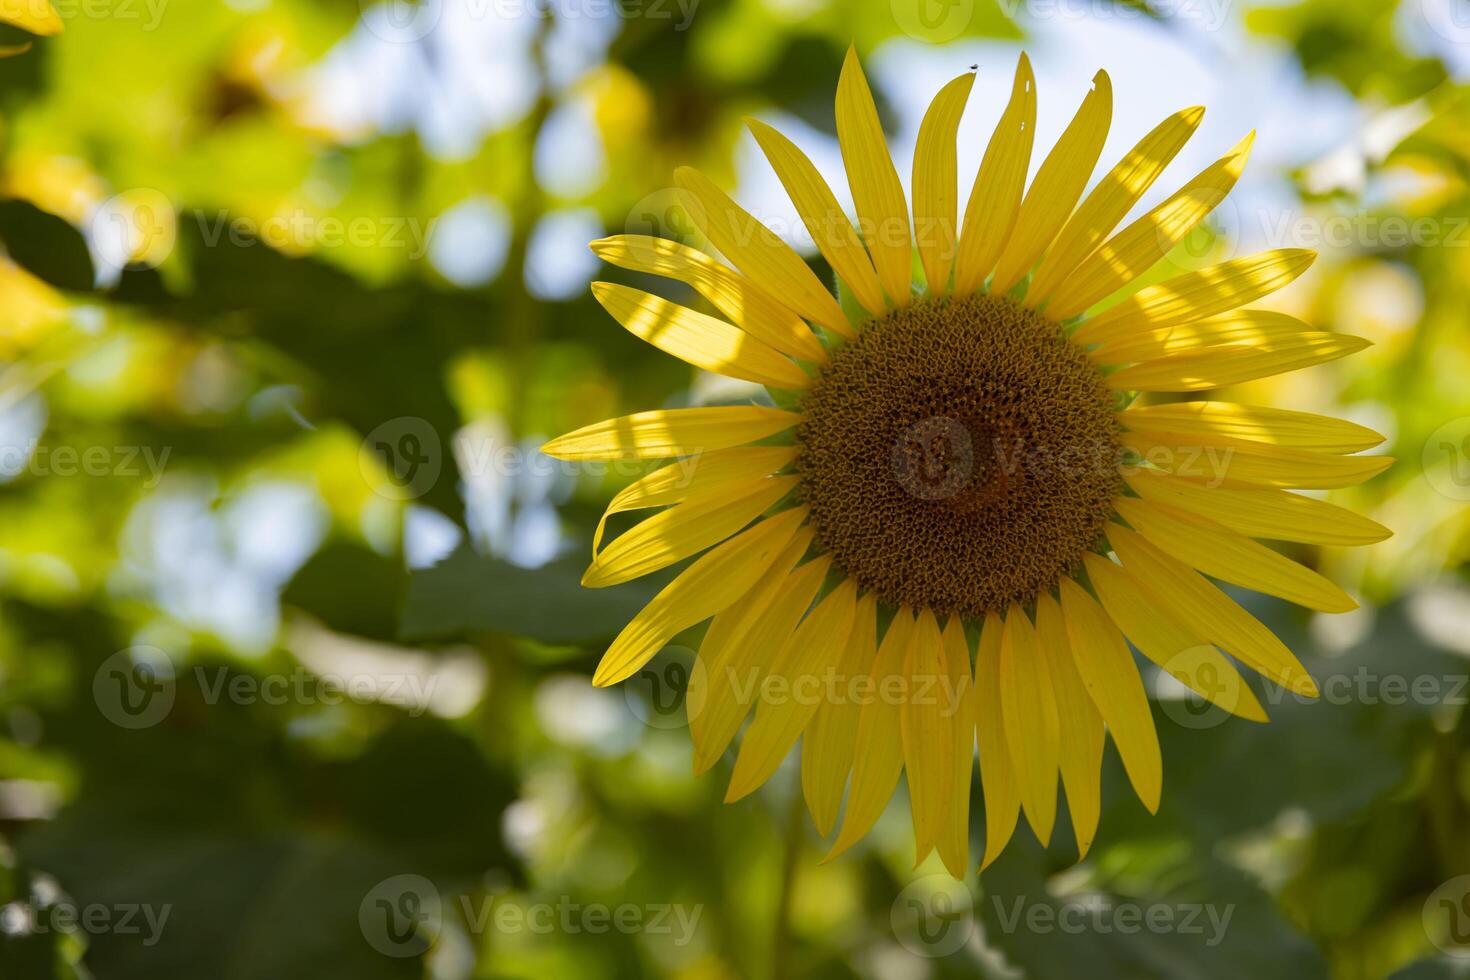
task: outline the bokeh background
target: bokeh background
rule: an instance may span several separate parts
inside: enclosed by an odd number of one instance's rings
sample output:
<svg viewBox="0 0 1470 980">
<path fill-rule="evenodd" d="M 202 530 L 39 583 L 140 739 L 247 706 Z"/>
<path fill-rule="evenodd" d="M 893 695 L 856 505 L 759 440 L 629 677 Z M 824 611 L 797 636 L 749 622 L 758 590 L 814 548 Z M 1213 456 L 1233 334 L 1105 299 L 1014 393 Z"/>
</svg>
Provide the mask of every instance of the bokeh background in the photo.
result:
<svg viewBox="0 0 1470 980">
<path fill-rule="evenodd" d="M 0 61 L 0 977 L 195 978 L 767 977 L 1448 978 L 1470 968 L 1470 508 L 1470 5 L 1461 0 L 427 0 L 52 0 L 62 31 L 44 27 L 45 0 L 4 0 L 0 46 L 31 48 Z M 1362 598 L 1359 613 L 1321 618 L 1250 596 L 1249 605 L 1300 650 L 1327 692 L 1315 705 L 1263 689 L 1272 725 L 1224 721 L 1161 680 L 1153 686 L 1166 766 L 1164 804 L 1148 818 L 1107 751 L 1100 842 L 1080 866 L 1065 822 L 1045 851 L 1025 831 L 986 875 L 956 885 L 934 863 L 914 870 L 906 801 L 900 796 L 868 841 L 832 864 L 800 811 L 791 766 L 752 798 L 722 806 L 727 764 L 695 780 L 680 699 L 692 635 L 621 689 L 594 690 L 589 676 L 605 643 L 655 589 L 641 582 L 594 594 L 576 585 L 601 506 L 635 470 L 558 465 L 535 452 L 544 438 L 616 413 L 745 399 L 743 386 L 697 373 L 624 334 L 590 299 L 591 240 L 608 233 L 690 234 L 670 187 L 675 165 L 701 167 L 822 266 L 739 119 L 749 113 L 782 127 L 841 185 L 831 101 L 847 45 L 863 55 L 905 183 L 922 110 L 944 80 L 979 66 L 961 136 L 960 185 L 967 189 L 1024 47 L 1040 88 L 1039 148 L 1051 145 L 1100 66 L 1112 73 L 1118 103 L 1104 166 L 1170 111 L 1207 104 L 1205 123 L 1139 212 L 1256 127 L 1255 158 L 1229 204 L 1158 275 L 1269 246 L 1318 247 L 1322 258 L 1274 305 L 1376 345 L 1351 359 L 1229 392 L 1228 396 L 1344 415 L 1385 432 L 1396 467 L 1340 498 L 1397 531 L 1367 550 L 1295 550 Z"/>
</svg>

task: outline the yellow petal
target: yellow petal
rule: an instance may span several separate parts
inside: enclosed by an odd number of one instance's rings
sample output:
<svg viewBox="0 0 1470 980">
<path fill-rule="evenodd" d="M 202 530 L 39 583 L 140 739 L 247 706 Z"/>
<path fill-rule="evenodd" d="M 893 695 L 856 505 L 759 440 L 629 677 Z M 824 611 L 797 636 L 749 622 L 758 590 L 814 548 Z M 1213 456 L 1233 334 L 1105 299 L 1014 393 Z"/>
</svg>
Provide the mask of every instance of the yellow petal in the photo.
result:
<svg viewBox="0 0 1470 980">
<path fill-rule="evenodd" d="M 1036 307 L 1049 300 L 1054 292 L 1093 251 L 1150 187 L 1195 131 L 1204 115 L 1203 107 L 1194 107 L 1179 111 L 1160 124 L 1146 136 L 1104 177 L 1072 215 L 1041 262 L 1027 294 L 1027 304 Z"/>
<path fill-rule="evenodd" d="M 598 422 L 551 440 L 541 447 L 542 453 L 564 460 L 610 459 L 653 459 L 692 455 L 751 443 L 794 427 L 802 419 L 799 414 L 761 406 L 732 406 L 726 407 L 652 410 Z"/>
<path fill-rule="evenodd" d="M 849 48 L 840 76 L 836 101 L 836 124 L 845 167 L 863 235 L 878 276 L 892 306 L 906 306 L 911 297 L 912 251 L 908 209 L 905 195 L 886 142 L 873 98 L 854 47 Z"/>
<path fill-rule="evenodd" d="M 1331 453 L 1353 453 L 1372 448 L 1383 442 L 1384 437 L 1370 429 L 1345 420 L 1309 413 L 1215 401 L 1199 401 L 1135 407 L 1121 413 L 1120 420 L 1129 430 L 1222 436 Z"/>
<path fill-rule="evenodd" d="M 1107 529 L 1108 539 L 1121 559 L 1146 590 L 1247 666 L 1291 691 L 1309 697 L 1317 696 L 1317 686 L 1303 665 L 1273 633 L 1216 587 L 1190 568 L 1162 552 L 1137 533 L 1112 523 Z"/>
<path fill-rule="evenodd" d="M 1094 251 L 1058 288 L 1047 304 L 1047 315 L 1055 319 L 1064 320 L 1077 315 L 1129 284 L 1160 261 L 1202 221 L 1230 192 L 1244 169 L 1254 137 L 1253 131 L 1226 156 L 1202 172 L 1175 194 Z"/>
<path fill-rule="evenodd" d="M 1120 498 L 1115 501 L 1118 514 L 1150 541 L 1166 553 L 1207 574 L 1239 586 L 1272 595 L 1324 612 L 1345 612 L 1357 608 L 1357 603 L 1339 587 L 1322 576 L 1267 547 L 1240 535 L 1207 518 L 1168 506 L 1130 498 Z"/>
<path fill-rule="evenodd" d="M 772 776 L 824 700 L 825 672 L 836 665 L 853 625 L 856 610 L 857 586 L 850 578 L 833 590 L 794 631 L 778 653 L 766 676 L 767 693 L 760 701 L 753 720 L 744 736 L 725 799 L 729 803 L 746 796 Z"/>
<path fill-rule="evenodd" d="M 1060 734 L 1056 700 L 1046 662 L 1039 653 L 1034 627 L 1019 606 L 1013 604 L 1007 613 L 1000 654 L 1000 684 L 1006 740 L 1012 763 L 1018 776 L 1022 806 L 1037 837 L 1045 845 L 1049 840 L 1055 817 L 1060 748 Z"/>
<path fill-rule="evenodd" d="M 830 558 L 822 555 L 800 566 L 776 583 L 780 588 L 773 594 L 763 591 L 760 602 L 751 602 L 743 611 L 740 621 L 710 644 L 709 635 L 701 649 L 701 662 L 692 674 L 686 697 L 689 706 L 696 773 L 706 772 L 720 758 L 759 697 L 767 672 L 784 644 L 788 641 L 809 609 L 829 569 Z M 705 646 L 712 646 L 706 658 Z"/>
<path fill-rule="evenodd" d="M 1160 605 L 1128 571 L 1111 561 L 1089 554 L 1083 559 L 1094 588 L 1109 616 L 1140 651 L 1165 671 L 1205 699 L 1231 713 L 1248 720 L 1264 722 L 1267 718 L 1256 697 L 1234 666 L 1202 636 L 1197 624 L 1185 624 L 1170 610 Z"/>
<path fill-rule="evenodd" d="M 976 740 L 973 681 L 970 652 L 963 624 L 958 616 L 950 617 L 942 635 L 947 684 L 944 693 L 952 710 L 946 711 L 945 726 L 952 745 L 949 781 L 951 802 L 941 808 L 936 829 L 936 846 L 945 866 L 955 878 L 962 878 L 968 873 L 969 851 L 969 805 Z"/>
<path fill-rule="evenodd" d="M 1168 505 L 1207 517 L 1239 533 L 1252 537 L 1312 544 L 1346 546 L 1371 544 L 1386 539 L 1392 532 L 1372 520 L 1322 500 L 1270 488 L 1240 489 L 1229 487 L 1209 487 L 1193 481 L 1139 469 L 1125 472 L 1124 477 L 1129 486 L 1145 500 Z"/>
<path fill-rule="evenodd" d="M 916 629 L 913 613 L 902 606 L 894 614 L 871 667 L 860 715 L 856 744 L 862 749 L 856 753 L 845 815 L 837 841 L 823 861 L 831 860 L 862 838 L 882 814 L 893 794 L 903 767 L 903 742 L 900 705 L 895 703 L 891 693 L 894 685 L 903 683 L 908 648 Z"/>
<path fill-rule="evenodd" d="M 1344 456 L 1233 439 L 1222 436 L 1190 436 L 1128 431 L 1121 435 L 1120 444 L 1138 453 L 1145 461 L 1163 472 L 1204 482 L 1208 486 L 1301 488 L 1306 489 L 1332 489 L 1356 485 L 1384 471 L 1395 461 L 1390 456 Z"/>
<path fill-rule="evenodd" d="M 1069 577 L 1060 584 L 1061 604 L 1074 663 L 1086 689 L 1113 738 L 1135 791 L 1149 812 L 1157 812 L 1161 794 L 1162 772 L 1160 747 L 1146 695 L 1133 658 L 1116 625 L 1091 596 Z"/>
<path fill-rule="evenodd" d="M 779 388 L 799 390 L 808 387 L 809 379 L 803 370 L 779 352 L 730 323 L 692 310 L 646 292 L 611 283 L 594 282 L 591 289 L 600 304 L 629 332 L 658 348 L 697 367 L 731 377 Z"/>
<path fill-rule="evenodd" d="M 852 695 L 854 680 L 867 675 L 876 657 L 877 643 L 876 598 L 870 593 L 858 601 L 850 640 L 843 648 L 834 681 L 837 696 L 821 704 L 803 735 L 801 758 L 802 788 L 815 826 L 822 836 L 828 836 L 835 824 L 855 752 L 861 704 Z"/>
<path fill-rule="evenodd" d="M 1059 764 L 1079 851 L 1079 860 L 1086 856 L 1094 838 L 1100 817 L 1101 803 L 1100 775 L 1104 744 L 1103 720 L 1087 691 L 1074 659 L 1061 606 L 1048 592 L 1037 598 L 1036 621 L 1038 648 L 1053 685 L 1059 718 L 1060 748 Z"/>
<path fill-rule="evenodd" d="M 601 588 L 626 582 L 666 567 L 719 543 L 763 514 L 796 486 L 798 478 L 794 476 L 759 477 L 724 497 L 699 502 L 679 504 L 651 516 L 620 536 L 598 554 L 582 577 L 581 584 L 589 588 Z"/>
<path fill-rule="evenodd" d="M 736 204 L 707 178 L 691 168 L 681 167 L 675 171 L 675 183 L 687 196 L 686 206 L 695 222 L 721 253 L 768 294 L 778 298 L 805 319 L 850 337 L 852 329 L 837 300 L 800 256 L 773 232 Z"/>
<path fill-rule="evenodd" d="M 997 264 L 991 287 L 992 293 L 1007 293 L 1037 262 L 1063 226 L 1086 186 L 1106 140 L 1112 113 L 1112 89 L 1110 79 L 1104 70 L 1094 76 L 1092 87 L 1072 121 L 1041 165 L 1022 203 L 1013 232 Z"/>
<path fill-rule="evenodd" d="M 847 284 L 861 305 L 872 315 L 877 316 L 888 310 L 871 260 L 856 232 L 830 188 L 807 156 L 788 139 L 772 127 L 753 118 L 746 118 L 746 122 L 786 190 L 818 248 L 837 276 Z"/>
<path fill-rule="evenodd" d="M 930 296 L 940 296 L 949 294 L 957 241 L 957 129 L 975 78 L 974 74 L 964 74 L 950 81 L 936 96 L 923 118 L 917 140 L 912 177 L 915 239 Z"/>
<path fill-rule="evenodd" d="M 915 866 L 921 863 L 933 849 L 947 810 L 954 804 L 952 781 L 954 743 L 949 733 L 941 684 L 948 678 L 941 631 L 932 610 L 924 607 L 918 616 L 915 635 L 910 643 L 905 665 L 906 693 L 900 707 L 903 756 L 908 785 L 916 848 Z"/>
<path fill-rule="evenodd" d="M 1274 311 L 1241 309 L 1204 319 L 1140 330 L 1105 342 L 1091 355 L 1101 363 L 1112 365 L 1135 363 L 1201 348 L 1235 345 L 1267 347 L 1294 339 L 1299 335 L 1317 332 L 1315 328 L 1294 317 Z"/>
<path fill-rule="evenodd" d="M 1240 344 L 1203 348 L 1136 364 L 1109 374 L 1106 379 L 1111 389 L 1124 391 L 1194 391 L 1227 386 L 1302 369 L 1342 358 L 1370 346 L 1367 340 L 1342 334 L 1314 332 L 1275 342 L 1266 348 Z"/>
<path fill-rule="evenodd" d="M 1036 108 L 1036 86 L 1029 60 L 1023 52 L 1019 59 L 1010 101 L 995 130 L 980 165 L 966 210 L 955 265 L 955 292 L 962 296 L 972 294 L 981 288 L 1010 238 L 1019 210 L 1034 139 Z"/>
<path fill-rule="evenodd" d="M 596 686 L 609 686 L 633 675 L 675 635 L 726 609 L 755 585 L 791 539 L 806 516 L 806 508 L 797 508 L 772 517 L 720 545 L 694 562 L 648 603 L 621 632 L 599 662 L 593 681 Z"/>
<path fill-rule="evenodd" d="M 999 616 L 992 611 L 987 616 L 982 629 L 975 665 L 974 711 L 982 788 L 985 805 L 986 841 L 981 870 L 998 858 L 1013 835 L 1021 804 L 1020 788 L 1006 739 L 1000 671 L 1001 651 L 1004 626 Z"/>
<path fill-rule="evenodd" d="M 1252 302 L 1285 286 L 1302 274 L 1314 261 L 1316 252 L 1304 249 L 1277 249 L 1228 261 L 1176 277 L 1143 289 L 1080 325 L 1072 337 L 1079 343 L 1101 343 L 1126 337 L 1139 331 L 1152 330 L 1220 314 Z"/>
<path fill-rule="evenodd" d="M 761 446 L 734 448 L 709 452 L 670 464 L 648 474 L 615 495 L 603 515 L 594 533 L 592 550 L 594 558 L 600 549 L 607 520 L 615 514 L 688 502 L 702 502 L 727 496 L 792 462 L 799 451 L 797 446 Z"/>
<path fill-rule="evenodd" d="M 691 285 L 736 325 L 755 338 L 790 356 L 819 363 L 826 362 L 825 349 L 803 320 L 795 313 L 744 276 L 701 252 L 679 243 L 648 236 L 620 235 L 593 242 L 590 248 L 603 260 L 625 269 L 668 277 Z"/>
<path fill-rule="evenodd" d="M 64 27 L 62 20 L 49 0 L 0 0 L 0 22 L 14 26 L 33 34 L 43 36 L 53 36 L 62 32 Z"/>
</svg>

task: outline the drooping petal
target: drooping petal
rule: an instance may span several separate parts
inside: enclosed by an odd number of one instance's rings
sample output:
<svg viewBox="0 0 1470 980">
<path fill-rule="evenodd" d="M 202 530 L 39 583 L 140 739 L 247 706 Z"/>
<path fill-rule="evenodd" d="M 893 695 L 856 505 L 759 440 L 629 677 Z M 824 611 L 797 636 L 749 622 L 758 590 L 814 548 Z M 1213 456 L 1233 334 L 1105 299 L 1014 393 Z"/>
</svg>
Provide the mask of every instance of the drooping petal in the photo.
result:
<svg viewBox="0 0 1470 980">
<path fill-rule="evenodd" d="M 852 329 L 837 300 L 800 256 L 773 232 L 736 204 L 707 178 L 691 168 L 682 167 L 675 171 L 675 184 L 689 196 L 688 209 L 699 228 L 731 262 L 768 294 L 778 298 L 803 317 L 845 336 L 852 336 Z"/>
<path fill-rule="evenodd" d="M 1216 401 L 1196 401 L 1135 407 L 1119 414 L 1122 425 L 1133 430 L 1198 435 L 1221 436 L 1331 453 L 1354 453 L 1375 447 L 1384 441 L 1384 437 L 1370 429 L 1349 421 L 1310 413 Z"/>
<path fill-rule="evenodd" d="M 1242 489 L 1231 487 L 1208 487 L 1201 483 L 1140 469 L 1124 473 L 1125 482 L 1143 499 L 1199 514 L 1239 533 L 1252 537 L 1312 544 L 1346 546 L 1372 544 L 1391 536 L 1391 531 L 1370 519 L 1326 501 L 1272 488 Z"/>
<path fill-rule="evenodd" d="M 1006 740 L 1012 763 L 1018 776 L 1022 806 L 1037 837 L 1045 845 L 1049 840 L 1055 819 L 1060 750 L 1060 731 L 1055 694 L 1046 661 L 1040 656 L 1034 628 L 1022 609 L 1013 603 L 1007 614 L 1000 652 L 1000 685 Z"/>
<path fill-rule="evenodd" d="M 793 461 L 799 449 L 794 446 L 759 446 L 716 450 L 673 463 L 652 472 L 620 491 L 608 505 L 594 533 L 593 556 L 600 550 L 607 520 L 615 514 L 688 502 L 701 502 L 727 496 L 755 480 L 775 472 Z"/>
<path fill-rule="evenodd" d="M 1203 107 L 1191 107 L 1174 114 L 1145 136 L 1098 184 L 1071 216 L 1042 260 L 1027 294 L 1027 304 L 1036 307 L 1050 299 L 1055 289 L 1061 285 L 1123 218 L 1154 182 L 1195 131 L 1204 115 Z"/>
<path fill-rule="evenodd" d="M 1213 316 L 1246 305 L 1287 285 L 1303 273 L 1316 258 L 1313 250 L 1284 248 L 1230 260 L 1147 287 L 1081 324 L 1072 336 L 1079 343 L 1102 343 L 1120 339 L 1141 331 L 1152 330 Z"/>
<path fill-rule="evenodd" d="M 1115 501 L 1117 512 L 1148 540 L 1166 553 L 1207 574 L 1239 586 L 1272 595 L 1322 612 L 1346 612 L 1357 608 L 1357 603 L 1339 587 L 1318 573 L 1299 564 L 1279 553 L 1202 516 L 1168 506 L 1130 498 L 1120 498 Z"/>
<path fill-rule="evenodd" d="M 1234 666 L 1203 635 L 1197 624 L 1185 624 L 1174 613 L 1154 600 L 1131 573 L 1115 563 L 1090 553 L 1083 560 L 1098 597 L 1111 618 L 1139 651 L 1173 677 L 1206 700 L 1229 712 L 1247 720 L 1263 722 L 1268 719 L 1255 695 Z"/>
<path fill-rule="evenodd" d="M 936 96 L 922 120 L 917 142 L 912 177 L 915 240 L 925 274 L 929 296 L 940 296 L 949 294 L 958 238 L 957 195 L 957 129 L 975 78 L 974 74 L 965 74 L 950 81 Z"/>
<path fill-rule="evenodd" d="M 629 332 L 658 348 L 697 367 L 731 377 L 779 388 L 800 390 L 808 387 L 809 379 L 803 370 L 779 352 L 730 323 L 687 308 L 647 292 L 612 283 L 594 282 L 591 288 L 599 303 Z"/>
<path fill-rule="evenodd" d="M 1272 632 L 1197 572 L 1159 550 L 1140 535 L 1116 524 L 1110 524 L 1107 531 L 1109 541 L 1127 568 L 1132 569 L 1143 586 L 1184 618 L 1198 625 L 1201 631 L 1247 666 L 1291 691 L 1309 697 L 1317 696 L 1317 686 L 1304 666 Z"/>
<path fill-rule="evenodd" d="M 837 664 L 853 625 L 857 602 L 857 585 L 850 578 L 838 586 L 804 619 L 780 650 L 766 675 L 770 682 L 780 681 L 758 705 L 754 719 L 744 735 L 725 801 L 732 802 L 755 790 L 775 772 L 823 701 L 823 673 Z"/>
<path fill-rule="evenodd" d="M 1314 332 L 1255 346 L 1239 344 L 1202 348 L 1135 364 L 1107 375 L 1108 386 L 1121 391 L 1198 391 L 1227 386 L 1299 370 L 1345 357 L 1370 346 L 1370 342 L 1358 337 L 1328 332 Z"/>
<path fill-rule="evenodd" d="M 1160 747 L 1145 692 L 1133 658 L 1117 626 L 1091 596 L 1074 581 L 1067 577 L 1060 584 L 1062 609 L 1074 662 L 1086 689 L 1111 734 L 1136 793 L 1149 812 L 1156 812 L 1161 798 L 1162 769 Z"/>
<path fill-rule="evenodd" d="M 1061 607 L 1048 592 L 1037 598 L 1036 621 L 1038 649 L 1053 685 L 1059 717 L 1060 747 L 1059 765 L 1081 860 L 1085 857 L 1094 839 L 1101 812 L 1101 766 L 1104 747 L 1104 726 L 1102 718 L 1088 693 L 1076 664 Z"/>
<path fill-rule="evenodd" d="M 942 634 L 932 610 L 925 608 L 919 612 L 915 634 L 909 645 L 905 666 L 906 694 L 900 707 L 902 745 L 916 845 L 916 867 L 933 850 L 947 811 L 954 804 L 952 780 L 954 743 L 948 730 L 948 720 L 944 715 L 942 683 L 948 677 Z"/>
<path fill-rule="evenodd" d="M 823 861 L 833 859 L 866 835 L 890 801 L 903 768 L 903 742 L 900 705 L 892 702 L 891 687 L 903 678 L 908 650 L 917 627 L 913 612 L 901 606 L 894 614 L 871 667 L 866 697 L 860 713 L 857 740 L 859 750 L 855 756 L 846 809 L 838 839 Z"/>
<path fill-rule="evenodd" d="M 828 836 L 835 825 L 855 753 L 861 704 L 854 695 L 854 682 L 868 673 L 876 657 L 877 645 L 877 601 L 870 592 L 858 601 L 849 642 L 843 647 L 835 678 L 834 698 L 821 704 L 803 735 L 801 758 L 802 788 L 815 826 L 822 836 Z"/>
<path fill-rule="evenodd" d="M 699 667 L 692 673 L 687 694 L 696 774 L 708 770 L 721 757 L 759 697 L 768 670 L 809 609 L 831 565 L 828 556 L 820 556 L 800 566 L 778 582 L 779 591 L 764 594 L 764 604 L 752 604 L 706 659 L 702 645 Z"/>
<path fill-rule="evenodd" d="M 962 296 L 976 292 L 984 283 L 1010 238 L 1019 211 L 1034 139 L 1036 111 L 1036 86 L 1029 60 L 1023 52 L 1019 59 L 1010 101 L 995 130 L 983 158 L 966 208 L 955 265 L 955 292 Z"/>
<path fill-rule="evenodd" d="M 907 201 L 886 141 L 872 95 L 854 47 L 849 48 L 839 80 L 835 115 L 840 146 L 862 232 L 879 279 L 892 306 L 907 306 L 911 296 L 912 266 L 912 242 Z"/>
<path fill-rule="evenodd" d="M 761 522 L 699 558 L 653 598 L 620 633 L 601 660 L 592 679 L 595 686 L 610 686 L 632 675 L 659 651 L 673 636 L 722 611 L 748 592 L 771 566 L 807 516 L 805 508 L 795 508 Z"/>
<path fill-rule="evenodd" d="M 1304 489 L 1335 489 L 1359 484 L 1381 473 L 1395 461 L 1390 456 L 1345 456 L 1216 436 L 1188 436 L 1129 431 L 1119 436 L 1121 445 L 1136 452 L 1149 464 L 1166 473 L 1205 482 L 1209 486 L 1297 488 Z"/>
<path fill-rule="evenodd" d="M 976 731 L 982 788 L 985 803 L 986 843 L 981 866 L 982 870 L 999 857 L 1014 833 L 1021 805 L 1019 777 L 1012 762 L 1006 738 L 1000 670 L 1004 623 L 995 612 L 987 614 L 982 630 L 975 665 L 975 707 Z"/>
<path fill-rule="evenodd" d="M 802 420 L 799 414 L 762 406 L 732 406 L 726 407 L 652 410 L 602 421 L 551 440 L 541 447 L 542 453 L 565 460 L 655 459 L 690 455 L 748 444 L 794 427 Z"/>
<path fill-rule="evenodd" d="M 1047 315 L 1059 320 L 1069 319 L 1128 285 L 1160 261 L 1201 222 L 1228 195 L 1244 169 L 1254 137 L 1254 131 L 1224 157 L 1198 175 L 1174 195 L 1120 232 L 1092 253 L 1056 290 L 1047 305 Z"/>
<path fill-rule="evenodd" d="M 992 291 L 999 294 L 1007 293 L 1037 262 L 1063 226 L 1085 188 L 1099 157 L 1109 129 L 1112 113 L 1112 90 L 1110 78 L 1104 70 L 1094 76 L 1091 89 L 1071 122 L 1041 165 L 1021 205 L 1013 232 L 997 264 L 992 283 Z"/>
<path fill-rule="evenodd" d="M 855 230 L 824 179 L 806 155 L 781 133 L 759 120 L 747 117 L 746 122 L 794 204 L 814 242 L 837 276 L 845 282 L 863 307 L 875 317 L 888 310 L 872 261 Z"/>
<path fill-rule="evenodd" d="M 668 277 L 691 285 L 736 325 L 755 338 L 790 356 L 819 363 L 826 362 L 826 351 L 801 317 L 744 276 L 707 255 L 680 243 L 648 236 L 620 235 L 593 242 L 590 247 L 602 260 L 629 270 Z"/>
<path fill-rule="evenodd" d="M 617 538 L 597 555 L 582 577 L 581 584 L 589 588 L 600 588 L 623 583 L 664 568 L 721 542 L 763 514 L 796 486 L 798 478 L 794 476 L 757 477 L 727 496 L 701 502 L 679 504 L 651 516 Z"/>
</svg>

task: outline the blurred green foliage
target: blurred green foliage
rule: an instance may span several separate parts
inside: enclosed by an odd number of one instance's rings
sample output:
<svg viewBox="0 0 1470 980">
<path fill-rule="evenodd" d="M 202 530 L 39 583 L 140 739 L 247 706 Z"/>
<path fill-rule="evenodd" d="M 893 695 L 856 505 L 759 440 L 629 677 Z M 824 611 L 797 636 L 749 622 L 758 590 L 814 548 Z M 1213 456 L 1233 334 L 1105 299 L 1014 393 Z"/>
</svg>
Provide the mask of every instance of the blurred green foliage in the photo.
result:
<svg viewBox="0 0 1470 980">
<path fill-rule="evenodd" d="M 1470 248 L 1358 241 L 1326 252 L 1297 306 L 1378 346 L 1358 359 L 1248 393 L 1350 412 L 1390 434 L 1398 467 L 1343 498 L 1398 532 L 1375 549 L 1298 554 L 1365 596 L 1365 611 L 1330 625 L 1272 603 L 1254 610 L 1349 695 L 1311 705 L 1262 689 L 1271 725 L 1201 723 L 1183 701 L 1157 705 L 1167 773 L 1160 814 L 1143 813 L 1109 749 L 1099 844 L 1079 867 L 1065 826 L 1049 851 L 1022 841 L 938 914 L 936 865 L 915 869 L 902 798 L 863 847 L 826 866 L 809 824 L 793 819 L 796 780 L 789 766 L 762 793 L 724 807 L 721 774 L 695 779 L 677 704 L 677 648 L 625 691 L 589 687 L 599 651 L 657 583 L 588 593 L 576 580 L 602 505 L 634 473 L 565 474 L 530 452 L 541 438 L 612 414 L 722 397 L 687 369 L 614 329 L 580 285 L 561 293 L 522 269 L 574 270 L 581 257 L 535 257 L 547 215 L 588 215 L 594 231 L 674 231 L 667 175 L 688 162 L 731 184 L 741 114 L 775 108 L 830 134 L 832 92 L 845 48 L 981 39 L 1065 44 L 1088 20 L 1038 18 L 1046 4 L 738 0 L 656 5 L 479 4 L 482 23 L 446 20 L 428 41 L 414 32 L 425 9 L 333 0 L 57 3 L 67 29 L 0 63 L 0 469 L 0 977 L 9 978 L 836 977 L 1400 978 L 1463 977 L 1469 925 L 1470 782 L 1466 671 L 1469 443 Z M 1292 0 L 1228 12 L 1236 25 L 1380 122 L 1345 172 L 1322 163 L 1279 175 L 1303 213 L 1456 221 L 1470 215 L 1470 102 L 1450 51 L 1415 46 L 1403 24 L 1456 25 L 1470 14 L 1459 0 Z M 601 150 L 585 188 L 538 177 L 548 132 L 569 120 Z M 1189 19 L 1189 3 L 1075 4 L 1167 33 Z M 443 223 L 467 202 L 493 219 L 454 239 Z M 626 907 L 642 924 L 612 929 L 586 912 Z M 1432 683 L 1425 697 L 1388 695 L 1388 678 Z M 65 909 L 98 911 L 95 926 L 62 927 Z M 1127 908 L 1172 919 L 1126 929 Z M 493 70 L 470 79 L 459 72 L 465 57 Z M 586 17 L 592 6 L 641 16 Z"/>
</svg>

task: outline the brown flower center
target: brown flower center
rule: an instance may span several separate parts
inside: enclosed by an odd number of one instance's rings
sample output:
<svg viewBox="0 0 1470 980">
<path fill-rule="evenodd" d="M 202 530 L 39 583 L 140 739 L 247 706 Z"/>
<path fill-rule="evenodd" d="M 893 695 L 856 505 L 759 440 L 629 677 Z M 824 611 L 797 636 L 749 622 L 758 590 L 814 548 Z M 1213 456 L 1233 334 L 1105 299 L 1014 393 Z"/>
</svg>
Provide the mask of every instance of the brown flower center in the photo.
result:
<svg viewBox="0 0 1470 980">
<path fill-rule="evenodd" d="M 1032 600 L 1079 567 L 1083 556 L 1096 545 L 1120 487 L 1115 397 L 1082 349 L 1068 341 L 1057 324 L 1004 297 L 983 295 L 961 299 L 922 301 L 868 323 L 857 338 L 837 349 L 804 399 L 797 466 L 818 539 L 840 567 L 884 601 L 975 618 Z"/>
</svg>

